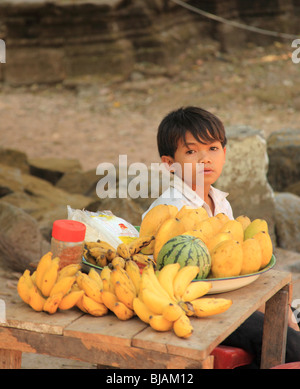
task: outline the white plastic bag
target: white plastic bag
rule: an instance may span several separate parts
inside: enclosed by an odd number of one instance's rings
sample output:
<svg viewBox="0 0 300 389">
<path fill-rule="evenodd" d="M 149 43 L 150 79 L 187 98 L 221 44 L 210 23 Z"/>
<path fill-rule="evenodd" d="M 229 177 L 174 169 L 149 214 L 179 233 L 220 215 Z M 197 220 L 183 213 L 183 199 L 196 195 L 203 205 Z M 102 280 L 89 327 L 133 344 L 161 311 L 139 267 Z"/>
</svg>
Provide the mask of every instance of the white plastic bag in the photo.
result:
<svg viewBox="0 0 300 389">
<path fill-rule="evenodd" d="M 92 212 L 84 210 L 73 209 L 68 205 L 67 207 L 69 220 L 75 220 L 84 223 L 86 226 L 86 231 L 85 240 L 90 242 L 99 240 L 99 239 L 107 242 L 116 248 L 120 243 L 130 241 L 131 238 L 139 236 L 139 234 L 135 227 L 125 220 L 116 216 L 110 211 Z"/>
</svg>

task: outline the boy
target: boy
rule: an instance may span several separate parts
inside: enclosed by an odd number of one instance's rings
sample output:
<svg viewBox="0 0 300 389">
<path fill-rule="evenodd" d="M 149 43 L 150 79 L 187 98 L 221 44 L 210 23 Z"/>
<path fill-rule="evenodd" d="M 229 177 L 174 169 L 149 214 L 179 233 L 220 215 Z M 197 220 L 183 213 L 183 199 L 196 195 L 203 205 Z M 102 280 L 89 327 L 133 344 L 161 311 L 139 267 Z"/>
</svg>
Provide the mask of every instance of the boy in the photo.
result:
<svg viewBox="0 0 300 389">
<path fill-rule="evenodd" d="M 158 148 L 161 160 L 165 164 L 166 168 L 175 174 L 169 188 L 156 200 L 152 203 L 149 209 L 144 213 L 143 217 L 153 207 L 159 204 L 170 204 L 175 205 L 179 210 L 183 205 L 187 205 L 197 208 L 203 206 L 210 217 L 219 213 L 224 213 L 231 219 L 233 219 L 232 209 L 226 198 L 228 194 L 217 189 L 212 186 L 220 176 L 225 162 L 226 150 L 226 137 L 224 127 L 221 121 L 213 114 L 201 108 L 195 107 L 185 107 L 169 113 L 161 122 L 158 129 L 157 140 Z"/>
<path fill-rule="evenodd" d="M 185 204 L 196 208 L 203 206 L 210 217 L 220 213 L 225 213 L 230 219 L 234 218 L 230 204 L 226 199 L 227 194 L 211 186 L 220 176 L 225 162 L 226 150 L 226 137 L 223 124 L 216 116 L 203 109 L 196 107 L 186 107 L 171 112 L 163 119 L 158 128 L 157 141 L 159 153 L 162 161 L 174 176 L 169 188 L 156 200 L 150 206 L 143 216 L 153 207 L 159 204 L 171 204 L 177 206 L 179 211 Z M 260 365 L 261 345 L 264 316 L 262 312 L 255 312 L 235 331 L 221 344 L 242 348 L 255 356 L 251 367 L 258 369 Z M 286 362 L 300 361 L 300 333 L 297 326 L 291 319 L 292 312 L 290 311 L 289 327 L 287 333 Z M 184 170 L 185 164 L 189 166 L 191 170 Z"/>
</svg>

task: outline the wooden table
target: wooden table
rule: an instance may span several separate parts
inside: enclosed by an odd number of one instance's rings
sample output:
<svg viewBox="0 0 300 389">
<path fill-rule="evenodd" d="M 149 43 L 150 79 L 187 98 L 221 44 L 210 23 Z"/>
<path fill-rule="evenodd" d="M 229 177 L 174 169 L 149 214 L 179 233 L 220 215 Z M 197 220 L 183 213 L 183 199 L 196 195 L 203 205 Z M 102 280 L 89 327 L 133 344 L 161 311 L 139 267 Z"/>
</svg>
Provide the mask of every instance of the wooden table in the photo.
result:
<svg viewBox="0 0 300 389">
<path fill-rule="evenodd" d="M 21 301 L 14 304 L 8 304 L 6 308 L 6 324 L 0 324 L 0 367 L 9 368 L 20 368 L 22 352 L 42 354 L 64 358 L 83 361 L 94 364 L 130 369 L 196 369 L 213 367 L 213 358 L 209 353 L 228 336 L 256 310 L 266 302 L 261 368 L 267 368 L 279 364 L 284 363 L 286 339 L 288 302 L 290 290 L 291 274 L 270 269 L 251 284 L 237 290 L 217 295 L 215 297 L 223 297 L 232 299 L 233 303 L 229 310 L 221 314 L 206 318 L 191 318 L 194 331 L 191 337 L 187 339 L 178 338 L 172 331 L 159 333 L 135 317 L 127 321 L 120 321 L 112 313 L 99 318 L 84 314 L 75 308 L 71 310 L 59 312 L 53 315 L 35 312 Z"/>
</svg>

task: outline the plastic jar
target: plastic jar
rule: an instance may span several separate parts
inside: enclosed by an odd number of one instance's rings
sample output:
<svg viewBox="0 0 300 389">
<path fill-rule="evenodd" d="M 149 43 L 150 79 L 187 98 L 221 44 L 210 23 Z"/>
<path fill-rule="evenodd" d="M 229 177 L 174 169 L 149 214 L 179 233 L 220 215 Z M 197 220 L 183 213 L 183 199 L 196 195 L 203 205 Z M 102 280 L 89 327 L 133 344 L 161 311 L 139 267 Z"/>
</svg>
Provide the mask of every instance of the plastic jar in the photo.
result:
<svg viewBox="0 0 300 389">
<path fill-rule="evenodd" d="M 60 257 L 60 268 L 64 267 L 70 264 L 77 264 L 81 263 L 82 258 L 83 254 L 83 250 L 86 227 L 83 223 L 71 220 L 56 220 L 53 224 L 52 232 L 51 245 L 51 251 L 54 257 Z"/>
</svg>

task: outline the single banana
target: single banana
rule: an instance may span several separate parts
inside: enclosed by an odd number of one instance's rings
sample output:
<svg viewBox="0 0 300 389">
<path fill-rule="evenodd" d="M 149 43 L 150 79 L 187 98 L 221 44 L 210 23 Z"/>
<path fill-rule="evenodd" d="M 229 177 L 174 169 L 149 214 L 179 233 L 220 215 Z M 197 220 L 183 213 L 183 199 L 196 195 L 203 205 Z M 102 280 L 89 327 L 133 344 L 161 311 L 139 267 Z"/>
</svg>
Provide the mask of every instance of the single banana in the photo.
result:
<svg viewBox="0 0 300 389">
<path fill-rule="evenodd" d="M 165 318 L 163 315 L 154 315 L 149 317 L 149 323 L 151 327 L 152 328 L 157 331 L 163 332 L 171 330 L 173 326 L 173 323 Z"/>
<path fill-rule="evenodd" d="M 77 272 L 81 269 L 81 265 L 79 264 L 69 264 L 61 269 L 58 273 L 58 277 L 57 281 L 59 281 L 61 278 L 66 277 L 75 276 Z"/>
<path fill-rule="evenodd" d="M 156 293 L 148 288 L 144 288 L 142 291 L 142 298 L 144 303 L 145 303 L 149 310 L 150 310 L 156 314 L 162 314 L 164 310 L 172 301 L 164 296 L 160 294 Z"/>
<path fill-rule="evenodd" d="M 145 267 L 143 271 L 142 278 L 143 276 L 147 277 L 147 275 L 148 275 L 153 287 L 157 292 L 159 294 L 163 296 L 165 296 L 165 298 L 170 299 L 170 297 L 168 293 L 161 285 L 154 271 L 154 269 L 152 265 L 148 265 L 150 266 Z"/>
<path fill-rule="evenodd" d="M 98 317 L 106 315 L 108 312 L 108 308 L 102 303 L 96 302 L 96 301 L 85 294 L 82 297 L 82 303 L 83 307 L 87 312 L 93 316 L 98 316 Z"/>
<path fill-rule="evenodd" d="M 134 316 L 134 311 L 129 308 L 123 303 L 119 301 L 115 303 L 113 311 L 116 316 L 121 320 L 128 320 Z"/>
<path fill-rule="evenodd" d="M 153 259 L 144 254 L 140 253 L 139 253 L 132 255 L 131 259 L 138 263 L 142 265 L 152 265 L 154 268 L 156 265 Z"/>
<path fill-rule="evenodd" d="M 111 311 L 115 310 L 114 309 L 115 304 L 118 302 L 118 299 L 116 295 L 112 292 L 108 290 L 102 290 L 101 293 L 102 300 L 104 305 Z"/>
<path fill-rule="evenodd" d="M 82 298 L 82 297 L 85 292 L 82 290 L 73 290 L 75 291 L 71 291 L 63 297 L 59 304 L 58 308 L 62 310 L 66 310 L 70 309 L 75 306 L 80 298 Z"/>
<path fill-rule="evenodd" d="M 93 268 L 92 267 L 89 271 L 88 276 L 92 279 L 97 283 L 100 290 L 103 289 L 103 283 L 99 273 Z"/>
<path fill-rule="evenodd" d="M 52 258 L 52 254 L 53 253 L 49 252 L 44 255 L 41 258 L 38 264 L 36 271 L 36 283 L 37 287 L 41 290 L 42 284 L 42 280 L 46 270 L 48 269 L 51 264 Z"/>
<path fill-rule="evenodd" d="M 177 304 L 170 303 L 168 306 L 166 306 L 162 313 L 162 316 L 166 319 L 171 322 L 176 321 L 184 312 L 181 307 Z"/>
<path fill-rule="evenodd" d="M 154 235 L 150 235 L 148 236 L 141 236 L 135 239 L 130 243 L 129 244 L 129 252 L 130 256 L 131 256 L 140 252 L 142 248 L 143 248 L 149 245 L 155 238 L 155 236 Z"/>
<path fill-rule="evenodd" d="M 47 297 L 49 296 L 52 289 L 57 280 L 58 275 L 59 263 L 60 260 L 59 257 L 55 257 L 57 258 L 52 259 L 51 263 L 47 270 L 46 270 L 42 279 L 41 287 L 40 289 L 43 295 L 43 296 Z"/>
<path fill-rule="evenodd" d="M 223 298 L 205 298 L 204 297 L 191 301 L 194 311 L 194 316 L 199 317 L 206 317 L 217 314 L 222 313 L 229 309 L 229 308 L 232 304 L 232 300 Z"/>
<path fill-rule="evenodd" d="M 204 281 L 192 281 L 187 287 L 182 296 L 182 301 L 189 302 L 196 299 L 201 297 L 208 293 L 209 290 L 211 289 L 212 285 L 210 282 Z"/>
<path fill-rule="evenodd" d="M 133 283 L 135 287 L 136 293 L 137 295 L 139 292 L 141 281 L 141 276 L 140 269 L 136 262 L 130 259 L 131 260 L 126 261 L 125 268 L 126 271 Z"/>
<path fill-rule="evenodd" d="M 57 281 L 52 288 L 49 296 L 52 296 L 57 294 L 61 292 L 65 295 L 69 292 L 72 286 L 76 280 L 76 276 L 66 276 Z"/>
<path fill-rule="evenodd" d="M 47 312 L 50 314 L 54 314 L 57 310 L 60 303 L 63 297 L 63 292 L 59 292 L 58 294 L 52 295 L 47 298 L 43 307 L 43 311 Z"/>
<path fill-rule="evenodd" d="M 188 265 L 181 268 L 174 279 L 174 294 L 177 299 L 180 299 L 182 296 L 187 287 L 191 282 L 196 277 L 199 272 L 199 266 Z"/>
<path fill-rule="evenodd" d="M 128 274 L 125 269 L 121 268 L 122 267 L 117 267 L 117 268 L 112 270 L 111 275 L 111 281 L 115 287 L 116 282 L 118 282 L 118 281 L 122 284 L 124 283 L 128 288 L 132 290 L 132 292 L 136 294 L 136 290 L 134 285 Z"/>
<path fill-rule="evenodd" d="M 118 255 L 124 258 L 125 259 L 130 259 L 129 246 L 128 244 L 124 243 L 120 243 L 118 246 L 116 252 L 117 250 L 117 255 Z"/>
<path fill-rule="evenodd" d="M 79 298 L 76 303 L 76 307 L 80 309 L 82 312 L 87 313 L 88 313 L 88 312 L 83 305 L 83 298 L 85 295 L 85 293 L 82 293 L 84 294 L 80 297 Z"/>
<path fill-rule="evenodd" d="M 113 268 L 117 268 L 119 266 L 124 269 L 125 267 L 125 260 L 124 258 L 119 256 L 116 256 L 112 259 L 111 263 Z"/>
<path fill-rule="evenodd" d="M 29 295 L 29 299 L 28 303 L 34 310 L 39 312 L 42 311 L 46 300 L 45 299 L 41 294 L 37 286 L 33 286 L 30 290 Z"/>
<path fill-rule="evenodd" d="M 91 278 L 86 274 L 81 272 L 79 272 L 78 277 L 77 275 L 76 281 L 80 289 L 84 290 L 85 294 L 96 302 L 98 303 L 102 303 L 102 301 L 100 289 L 96 281 Z"/>
<path fill-rule="evenodd" d="M 154 314 L 147 306 L 139 297 L 135 297 L 133 301 L 133 309 L 135 313 L 140 319 L 141 320 L 146 323 L 149 324 L 149 320 L 150 316 L 153 316 Z"/>
<path fill-rule="evenodd" d="M 110 279 L 111 272 L 112 270 L 109 266 L 105 266 L 101 271 L 100 276 L 102 280 L 105 279 Z"/>
<path fill-rule="evenodd" d="M 112 249 L 110 250 L 115 250 L 113 246 L 108 243 L 109 242 L 101 241 L 100 240 L 96 242 L 85 242 L 85 246 L 88 250 L 92 248 L 99 247 L 104 249 L 107 250 Z"/>
<path fill-rule="evenodd" d="M 24 302 L 28 304 L 29 303 L 30 291 L 31 289 L 34 285 L 30 277 L 30 273 L 29 270 L 25 270 L 23 274 L 21 276 L 18 281 L 17 288 L 18 293 L 20 297 Z"/>
<path fill-rule="evenodd" d="M 158 275 L 158 279 L 161 285 L 167 292 L 172 299 L 175 300 L 174 291 L 174 280 L 180 268 L 180 264 L 178 263 L 171 263 L 173 264 L 168 264 L 163 267 L 159 272 Z"/>
<path fill-rule="evenodd" d="M 115 294 L 120 302 L 121 302 L 126 305 L 126 306 L 132 310 L 133 310 L 133 300 L 136 296 L 136 293 L 135 293 L 130 289 L 127 287 L 127 285 L 118 281 L 118 282 L 115 283 Z"/>
<path fill-rule="evenodd" d="M 187 338 L 191 336 L 193 332 L 193 328 L 190 321 L 189 317 L 184 314 L 183 313 L 173 324 L 173 330 L 174 332 L 178 337 Z"/>
<path fill-rule="evenodd" d="M 117 254 L 116 250 L 108 249 L 106 252 L 106 256 L 107 260 L 111 262 L 117 255 Z"/>
</svg>

